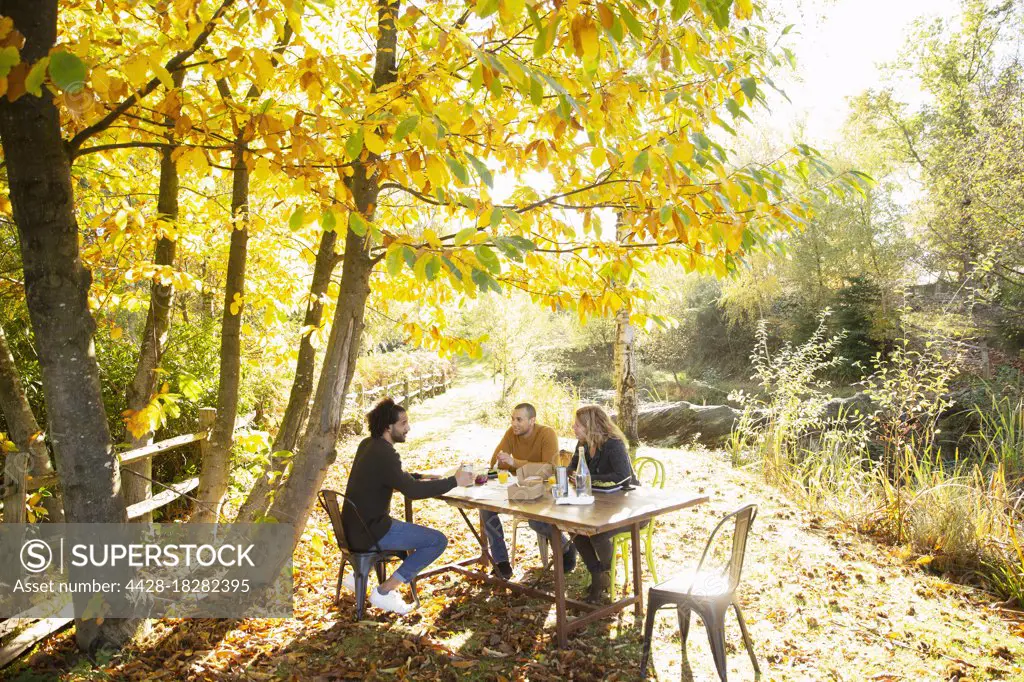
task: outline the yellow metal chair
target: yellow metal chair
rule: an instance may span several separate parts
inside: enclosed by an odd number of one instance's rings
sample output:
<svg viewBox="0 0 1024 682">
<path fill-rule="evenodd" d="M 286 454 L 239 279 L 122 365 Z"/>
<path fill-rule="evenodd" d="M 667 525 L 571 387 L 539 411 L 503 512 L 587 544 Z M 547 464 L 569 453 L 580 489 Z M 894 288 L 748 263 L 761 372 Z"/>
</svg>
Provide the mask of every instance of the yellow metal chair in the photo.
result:
<svg viewBox="0 0 1024 682">
<path fill-rule="evenodd" d="M 509 552 L 510 564 L 515 566 L 518 535 L 519 527 L 528 528 L 529 520 L 523 517 L 513 516 L 512 521 L 511 536 L 511 547 Z M 550 565 L 549 551 L 550 543 L 547 537 L 537 534 L 539 552 L 543 569 L 547 569 Z"/>
<path fill-rule="evenodd" d="M 666 480 L 665 468 L 662 462 L 652 457 L 639 457 L 632 462 L 637 477 L 643 485 L 654 488 L 664 488 Z M 613 536 L 613 551 L 610 571 L 611 587 L 614 595 L 616 589 L 616 566 L 621 561 L 625 578 L 625 587 L 628 592 L 629 576 L 631 534 L 627 532 Z M 652 519 L 645 529 L 641 530 L 641 539 L 648 569 L 656 584 L 658 580 L 656 568 L 653 556 L 652 544 L 655 521 Z"/>
</svg>

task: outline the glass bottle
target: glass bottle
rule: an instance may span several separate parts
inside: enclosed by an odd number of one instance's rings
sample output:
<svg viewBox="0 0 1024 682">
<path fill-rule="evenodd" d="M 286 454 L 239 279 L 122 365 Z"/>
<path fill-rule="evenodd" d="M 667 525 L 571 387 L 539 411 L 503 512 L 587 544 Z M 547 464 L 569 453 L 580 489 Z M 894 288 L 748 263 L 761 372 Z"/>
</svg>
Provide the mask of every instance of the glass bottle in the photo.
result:
<svg viewBox="0 0 1024 682">
<path fill-rule="evenodd" d="M 578 447 L 578 461 L 575 479 L 576 495 L 579 497 L 586 496 L 590 496 L 592 492 L 591 476 L 586 460 L 584 446 Z"/>
</svg>

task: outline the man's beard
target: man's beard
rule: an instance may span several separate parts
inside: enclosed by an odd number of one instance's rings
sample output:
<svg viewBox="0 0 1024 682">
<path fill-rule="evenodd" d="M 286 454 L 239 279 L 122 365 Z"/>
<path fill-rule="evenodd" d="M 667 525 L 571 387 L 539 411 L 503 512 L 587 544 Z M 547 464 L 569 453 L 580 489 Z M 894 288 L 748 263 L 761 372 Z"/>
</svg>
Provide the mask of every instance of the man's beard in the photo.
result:
<svg viewBox="0 0 1024 682">
<path fill-rule="evenodd" d="M 406 434 L 398 432 L 393 430 L 391 434 L 392 440 L 396 443 L 404 443 L 406 440 Z"/>
</svg>

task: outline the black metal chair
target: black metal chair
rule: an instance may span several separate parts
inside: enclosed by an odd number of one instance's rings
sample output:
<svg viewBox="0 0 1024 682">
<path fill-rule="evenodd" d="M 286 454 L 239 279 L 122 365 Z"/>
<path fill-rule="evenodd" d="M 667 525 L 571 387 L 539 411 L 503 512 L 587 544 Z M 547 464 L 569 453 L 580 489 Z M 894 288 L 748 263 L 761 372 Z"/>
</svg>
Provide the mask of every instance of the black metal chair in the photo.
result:
<svg viewBox="0 0 1024 682">
<path fill-rule="evenodd" d="M 691 573 L 677 576 L 651 587 L 648 592 L 648 610 L 646 618 L 640 673 L 645 673 L 648 665 L 655 613 L 665 606 L 676 606 L 681 635 L 683 655 L 685 654 L 691 611 L 695 611 L 705 624 L 715 664 L 722 682 L 727 681 L 725 642 L 725 616 L 730 605 L 735 609 L 745 645 L 758 678 L 761 674 L 743 616 L 735 597 L 735 593 L 740 580 L 748 533 L 757 512 L 756 505 L 748 504 L 727 515 L 718 523 L 711 535 L 696 569 Z M 735 524 L 730 559 L 722 571 L 701 571 L 718 532 L 731 519 L 735 519 Z"/>
<path fill-rule="evenodd" d="M 336 590 L 335 604 L 340 603 L 340 597 L 346 563 L 353 568 L 356 603 L 356 621 L 361 620 L 364 612 L 370 570 L 375 569 L 379 584 L 386 580 L 386 565 L 388 561 L 403 560 L 408 556 L 408 552 L 403 550 L 382 550 L 376 541 L 371 551 L 354 551 L 348 546 L 343 527 L 339 499 L 349 506 L 368 536 L 372 537 L 356 506 L 342 494 L 334 490 L 324 489 L 318 493 L 319 503 L 327 513 L 332 525 L 338 546 L 342 554 Z M 419 605 L 414 579 L 410 584 L 414 601 Z"/>
</svg>

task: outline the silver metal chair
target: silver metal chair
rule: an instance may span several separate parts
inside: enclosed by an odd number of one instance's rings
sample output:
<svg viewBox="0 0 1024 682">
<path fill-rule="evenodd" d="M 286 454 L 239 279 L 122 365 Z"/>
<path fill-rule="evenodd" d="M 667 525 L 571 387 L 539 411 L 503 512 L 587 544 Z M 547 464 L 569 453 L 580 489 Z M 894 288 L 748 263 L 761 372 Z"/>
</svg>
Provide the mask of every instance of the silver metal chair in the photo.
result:
<svg viewBox="0 0 1024 682">
<path fill-rule="evenodd" d="M 756 505 L 748 504 L 725 516 L 714 529 L 697 566 L 693 572 L 671 578 L 650 588 L 648 592 L 648 603 L 641 662 L 641 674 L 645 673 L 648 665 L 655 614 L 659 609 L 669 606 L 676 606 L 681 635 L 683 654 L 685 654 L 691 611 L 696 613 L 705 624 L 713 657 L 721 680 L 727 681 L 725 642 L 725 616 L 730 605 L 735 610 L 745 644 L 758 679 L 761 673 L 743 616 L 735 597 L 735 593 L 740 580 L 749 530 L 757 513 Z M 735 521 L 730 559 L 722 571 L 703 571 L 704 563 L 718 533 L 731 519 Z"/>
<path fill-rule="evenodd" d="M 345 537 L 341 516 L 340 500 L 351 507 L 369 537 L 369 531 L 354 504 L 343 495 L 334 490 L 324 489 L 318 493 L 319 502 L 327 513 L 332 525 L 338 546 L 342 553 L 336 590 L 335 603 L 339 603 L 342 584 L 346 564 L 351 565 L 354 573 L 356 604 L 356 621 L 361 620 L 364 613 L 370 570 L 375 569 L 379 583 L 386 581 L 385 568 L 388 561 L 403 560 L 408 556 L 408 552 L 403 550 L 382 550 L 377 543 L 371 551 L 355 551 L 350 548 Z M 414 600 L 419 603 L 414 579 L 410 585 Z"/>
</svg>

